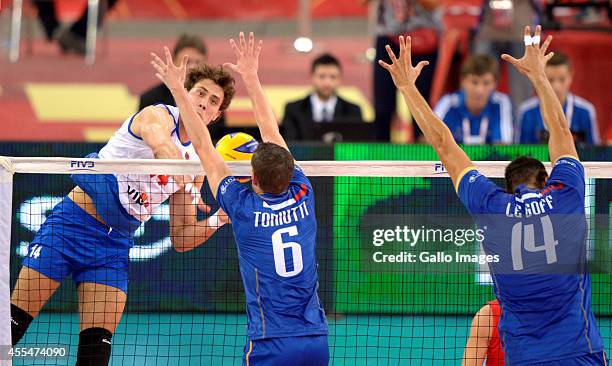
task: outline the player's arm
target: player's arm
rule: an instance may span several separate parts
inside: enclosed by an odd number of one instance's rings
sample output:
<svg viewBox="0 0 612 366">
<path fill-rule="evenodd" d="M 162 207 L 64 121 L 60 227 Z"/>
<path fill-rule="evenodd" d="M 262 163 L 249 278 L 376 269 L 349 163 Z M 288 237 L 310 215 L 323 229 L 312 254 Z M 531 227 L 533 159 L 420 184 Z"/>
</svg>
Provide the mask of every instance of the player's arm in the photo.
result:
<svg viewBox="0 0 612 366">
<path fill-rule="evenodd" d="M 240 74 L 252 103 L 255 118 L 259 128 L 263 142 L 271 142 L 288 149 L 287 145 L 280 132 L 278 122 L 261 84 L 258 75 L 258 60 L 262 47 L 262 43 L 261 39 L 256 46 L 253 32 L 249 33 L 248 45 L 243 32 L 241 32 L 239 38 L 240 48 L 232 38 L 230 44 L 237 58 L 236 64 L 227 63 L 223 65 L 239 74 Z"/>
<path fill-rule="evenodd" d="M 168 112 L 164 108 L 155 106 L 149 106 L 138 113 L 134 118 L 130 127 L 133 133 L 142 138 L 145 143 L 150 147 L 153 152 L 156 159 L 183 159 L 178 148 L 173 142 L 171 136 L 175 127 L 173 119 Z"/>
<path fill-rule="evenodd" d="M 545 74 L 545 68 L 547 61 L 553 56 L 553 52 L 546 54 L 547 49 L 552 40 L 552 36 L 548 35 L 541 47 L 538 40 L 537 44 L 527 45 L 523 57 L 518 60 L 509 55 L 505 54 L 501 56 L 503 60 L 509 62 L 530 80 L 540 100 L 540 107 L 542 118 L 549 132 L 549 152 L 551 161 L 554 162 L 562 156 L 569 155 L 577 159 L 578 155 L 574 144 L 574 140 L 560 102 Z M 529 26 L 525 26 L 524 33 L 524 37 L 531 37 L 531 30 Z M 538 25 L 535 30 L 535 38 L 539 39 L 541 35 L 541 26 Z"/>
<path fill-rule="evenodd" d="M 486 305 L 480 309 L 473 319 L 468 340 L 465 348 L 461 366 L 482 366 L 486 357 L 489 341 L 490 334 L 491 310 L 489 305 Z"/>
<path fill-rule="evenodd" d="M 154 54 L 151 62 L 157 72 L 156 75 L 170 90 L 181 113 L 182 120 L 189 136 L 199 157 L 206 174 L 212 193 L 216 196 L 217 189 L 219 184 L 222 179 L 232 174 L 226 163 L 215 149 L 209 132 L 206 126 L 195 110 L 191 102 L 184 85 L 186 70 L 187 57 L 184 57 L 180 65 L 176 66 L 173 61 L 170 52 L 167 47 L 164 47 L 166 59 L 166 63 Z"/>
<path fill-rule="evenodd" d="M 413 68 L 411 60 L 411 38 L 399 36 L 400 51 L 399 60 L 387 44 L 386 49 L 392 62 L 388 64 L 379 59 L 379 64 L 390 73 L 397 88 L 401 92 L 410 112 L 426 138 L 436 152 L 457 188 L 461 179 L 466 172 L 473 168 L 473 164 L 465 153 L 456 143 L 449 128 L 437 117 L 418 90 L 415 83 L 421 71 L 429 62 L 421 61 Z"/>
<path fill-rule="evenodd" d="M 187 185 L 170 197 L 170 234 L 172 243 L 175 250 L 179 252 L 183 252 L 193 250 L 204 242 L 229 220 L 223 211 L 219 210 L 204 220 L 197 220 L 197 212 L 196 207 L 202 211 L 208 213 L 211 208 L 201 202 L 200 189 L 203 182 L 203 177 L 198 177 L 193 185 Z"/>
</svg>

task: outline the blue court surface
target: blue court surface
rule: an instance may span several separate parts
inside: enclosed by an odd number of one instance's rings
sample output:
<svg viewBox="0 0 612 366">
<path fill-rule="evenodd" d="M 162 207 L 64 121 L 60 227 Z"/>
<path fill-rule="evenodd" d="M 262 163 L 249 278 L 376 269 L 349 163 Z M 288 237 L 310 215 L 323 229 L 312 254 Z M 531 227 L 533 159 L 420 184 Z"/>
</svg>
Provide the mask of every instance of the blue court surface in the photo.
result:
<svg viewBox="0 0 612 366">
<path fill-rule="evenodd" d="M 331 365 L 459 365 L 472 317 L 464 316 L 401 316 L 349 315 L 335 320 L 330 320 L 330 347 Z M 112 365 L 240 365 L 245 342 L 246 318 L 243 314 L 142 313 L 138 314 L 125 314 L 113 339 Z M 20 345 L 45 344 L 68 345 L 69 359 L 14 359 L 13 365 L 75 365 L 78 340 L 78 314 L 43 313 L 33 323 Z M 612 318 L 598 318 L 598 324 L 610 355 L 612 336 Z"/>
</svg>

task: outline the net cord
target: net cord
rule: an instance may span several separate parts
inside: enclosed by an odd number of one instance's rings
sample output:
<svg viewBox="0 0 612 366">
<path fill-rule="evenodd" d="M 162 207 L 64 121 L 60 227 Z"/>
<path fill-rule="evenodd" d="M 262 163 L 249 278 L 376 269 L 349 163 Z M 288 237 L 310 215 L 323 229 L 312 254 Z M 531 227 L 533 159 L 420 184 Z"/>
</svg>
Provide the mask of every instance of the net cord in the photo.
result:
<svg viewBox="0 0 612 366">
<path fill-rule="evenodd" d="M 142 159 L 99 159 L 55 157 L 51 158 L 29 157 L 0 157 L 1 166 L 7 171 L 17 173 L 52 174 L 70 174 L 74 173 L 91 174 L 165 174 L 206 175 L 199 161 Z M 316 177 L 350 176 L 365 177 L 449 177 L 441 162 L 437 161 L 302 161 L 298 163 L 307 176 Z M 475 167 L 484 175 L 491 178 L 503 178 L 505 167 L 510 163 L 506 161 L 473 161 Z M 583 162 L 587 178 L 612 178 L 612 162 Z M 251 167 L 249 162 L 227 162 L 231 170 L 236 176 L 246 176 L 251 175 Z M 551 162 L 544 163 L 549 173 L 551 168 Z"/>
</svg>

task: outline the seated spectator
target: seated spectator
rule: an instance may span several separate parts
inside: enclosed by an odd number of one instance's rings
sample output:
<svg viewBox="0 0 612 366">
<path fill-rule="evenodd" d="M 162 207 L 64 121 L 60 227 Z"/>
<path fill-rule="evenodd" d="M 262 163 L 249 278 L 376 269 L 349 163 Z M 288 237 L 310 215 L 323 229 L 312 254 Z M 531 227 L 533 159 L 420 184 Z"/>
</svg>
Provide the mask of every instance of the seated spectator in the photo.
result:
<svg viewBox="0 0 612 366">
<path fill-rule="evenodd" d="M 333 56 L 329 54 L 323 54 L 314 60 L 311 67 L 313 90 L 306 98 L 286 104 L 282 125 L 284 137 L 289 140 L 311 140 L 315 138 L 315 130 L 317 124 L 340 122 L 362 122 L 362 115 L 360 107 L 343 99 L 336 94 L 341 81 L 342 74 L 340 62 Z"/>
<path fill-rule="evenodd" d="M 512 120 L 512 109 L 509 97 L 505 94 L 496 91 L 499 63 L 494 59 L 485 55 L 476 55 L 468 58 L 462 66 L 460 74 L 461 80 L 461 90 L 457 92 L 443 96 L 437 104 L 434 111 L 448 126 L 457 142 L 465 144 L 508 144 L 512 142 L 513 125 Z"/>
<path fill-rule="evenodd" d="M 200 37 L 193 35 L 184 34 L 180 36 L 175 45 L 172 54 L 174 63 L 178 65 L 186 54 L 188 57 L 187 70 L 207 61 L 207 47 Z M 146 91 L 140 96 L 139 105 L 139 111 L 148 106 L 156 104 L 163 104 L 176 106 L 174 99 L 169 89 L 162 82 Z M 225 124 L 224 115 L 222 114 L 217 121 L 209 126 L 213 140 L 217 139 L 225 134 Z"/>
<path fill-rule="evenodd" d="M 584 99 L 571 93 L 570 90 L 572 82 L 572 69 L 568 56 L 556 51 L 554 55 L 548 62 L 545 70 L 547 77 L 562 105 L 571 131 L 577 143 L 584 143 L 597 145 L 601 143 L 595 109 L 591 103 Z M 548 143 L 548 132 L 544 126 L 540 111 L 539 99 L 535 96 L 520 104 L 517 131 L 514 141 L 526 144 Z"/>
</svg>

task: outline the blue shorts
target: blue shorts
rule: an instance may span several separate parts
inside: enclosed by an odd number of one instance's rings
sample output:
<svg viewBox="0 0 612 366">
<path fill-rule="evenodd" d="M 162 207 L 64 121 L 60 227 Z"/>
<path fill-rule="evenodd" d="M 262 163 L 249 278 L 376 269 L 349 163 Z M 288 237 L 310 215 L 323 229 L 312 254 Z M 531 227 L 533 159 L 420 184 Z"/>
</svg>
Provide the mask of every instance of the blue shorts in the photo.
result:
<svg viewBox="0 0 612 366">
<path fill-rule="evenodd" d="M 607 366 L 608 362 L 604 351 L 599 352 L 585 355 L 571 358 L 545 362 L 539 363 L 530 364 L 530 366 Z"/>
<path fill-rule="evenodd" d="M 243 361 L 243 366 L 258 366 L 262 365 L 269 366 L 281 365 L 304 366 L 327 366 L 329 361 L 328 339 L 326 335 L 317 335 L 313 336 L 305 336 L 274 338 L 250 341 L 245 345 Z"/>
<path fill-rule="evenodd" d="M 129 250 L 133 244 L 133 240 L 126 236 L 111 230 L 86 212 L 66 196 L 61 202 L 54 207 L 50 216 L 46 219 L 30 244 L 23 265 L 39 272 L 55 281 L 62 282 L 67 276 L 71 275 L 75 283 L 90 282 L 102 284 L 117 288 L 127 293 L 128 277 Z"/>
</svg>

